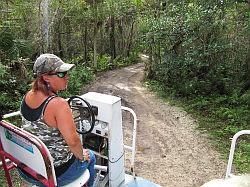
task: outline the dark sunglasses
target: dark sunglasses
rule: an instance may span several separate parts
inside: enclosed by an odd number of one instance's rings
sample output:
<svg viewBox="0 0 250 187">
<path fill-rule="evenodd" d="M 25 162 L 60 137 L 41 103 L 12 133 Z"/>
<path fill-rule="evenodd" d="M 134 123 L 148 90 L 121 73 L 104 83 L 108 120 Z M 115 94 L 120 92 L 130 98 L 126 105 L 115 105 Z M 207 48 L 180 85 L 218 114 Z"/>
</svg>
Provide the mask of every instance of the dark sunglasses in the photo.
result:
<svg viewBox="0 0 250 187">
<path fill-rule="evenodd" d="M 62 78 L 64 78 L 67 74 L 69 72 L 66 71 L 64 72 L 60 72 L 50 73 L 47 75 L 57 75 L 57 77 Z"/>
</svg>

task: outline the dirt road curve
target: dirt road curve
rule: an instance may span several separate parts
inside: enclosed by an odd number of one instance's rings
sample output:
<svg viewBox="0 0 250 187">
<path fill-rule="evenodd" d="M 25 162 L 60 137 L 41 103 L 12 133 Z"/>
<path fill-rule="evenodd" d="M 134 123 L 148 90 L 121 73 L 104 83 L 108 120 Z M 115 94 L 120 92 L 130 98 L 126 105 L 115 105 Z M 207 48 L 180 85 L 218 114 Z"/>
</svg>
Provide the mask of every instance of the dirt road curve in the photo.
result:
<svg viewBox="0 0 250 187">
<path fill-rule="evenodd" d="M 221 160 L 219 154 L 210 147 L 208 141 L 204 135 L 195 130 L 196 124 L 185 112 L 180 109 L 163 102 L 143 87 L 141 81 L 143 77 L 143 64 L 137 64 L 132 66 L 117 70 L 107 72 L 100 75 L 94 83 L 84 89 L 84 92 L 93 91 L 118 96 L 122 98 L 122 105 L 130 107 L 136 112 L 138 119 L 138 134 L 137 138 L 136 171 L 137 175 L 159 184 L 165 187 L 197 187 L 212 179 L 223 177 L 226 167 L 226 162 Z"/>
</svg>

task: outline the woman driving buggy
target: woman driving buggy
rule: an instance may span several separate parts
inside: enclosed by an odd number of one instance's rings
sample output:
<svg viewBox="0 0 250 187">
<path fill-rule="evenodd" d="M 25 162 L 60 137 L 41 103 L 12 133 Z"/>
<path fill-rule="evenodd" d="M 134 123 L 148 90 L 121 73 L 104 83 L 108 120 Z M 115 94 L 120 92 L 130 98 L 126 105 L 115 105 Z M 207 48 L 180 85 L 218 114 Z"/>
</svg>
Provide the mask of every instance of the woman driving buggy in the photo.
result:
<svg viewBox="0 0 250 187">
<path fill-rule="evenodd" d="M 64 63 L 58 56 L 51 54 L 41 54 L 36 60 L 33 68 L 36 78 L 33 82 L 31 90 L 27 92 L 22 101 L 20 110 L 22 117 L 22 125 L 24 129 L 37 136 L 43 141 L 48 148 L 53 158 L 54 162 L 55 171 L 57 179 L 57 185 L 60 186 L 65 185 L 73 181 L 80 176 L 87 168 L 91 174 L 88 182 L 88 186 L 92 186 L 95 178 L 95 169 L 94 171 L 95 158 L 94 154 L 89 150 L 83 148 L 75 126 L 71 110 L 66 100 L 56 95 L 58 92 L 67 88 L 68 81 L 69 77 L 68 72 L 75 65 L 73 64 Z M 20 170 L 19 172 L 23 178 L 29 182 L 38 186 L 44 186 L 44 185 L 27 174 Z"/>
</svg>

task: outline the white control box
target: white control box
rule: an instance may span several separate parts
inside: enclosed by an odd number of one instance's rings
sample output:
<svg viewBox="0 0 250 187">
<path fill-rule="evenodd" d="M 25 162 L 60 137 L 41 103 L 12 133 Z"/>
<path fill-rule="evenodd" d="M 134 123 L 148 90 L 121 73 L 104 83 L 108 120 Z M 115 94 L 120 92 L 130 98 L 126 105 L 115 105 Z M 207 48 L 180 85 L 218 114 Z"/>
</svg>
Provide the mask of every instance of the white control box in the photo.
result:
<svg viewBox="0 0 250 187">
<path fill-rule="evenodd" d="M 123 142 L 122 123 L 121 99 L 121 98 L 114 96 L 93 92 L 89 92 L 79 97 L 81 97 L 87 101 L 92 105 L 98 107 L 98 114 L 96 118 L 96 123 L 95 127 L 92 132 L 97 135 L 102 136 L 108 138 L 108 155 L 109 185 L 111 187 L 116 187 L 120 185 L 125 180 L 124 157 L 124 146 Z"/>
</svg>

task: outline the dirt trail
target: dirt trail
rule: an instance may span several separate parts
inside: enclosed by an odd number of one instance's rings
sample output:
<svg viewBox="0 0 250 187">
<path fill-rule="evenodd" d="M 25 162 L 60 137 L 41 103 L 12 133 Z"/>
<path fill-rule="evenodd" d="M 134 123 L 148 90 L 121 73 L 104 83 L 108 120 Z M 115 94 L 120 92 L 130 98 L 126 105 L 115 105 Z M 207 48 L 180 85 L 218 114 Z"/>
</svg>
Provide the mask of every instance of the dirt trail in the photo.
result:
<svg viewBox="0 0 250 187">
<path fill-rule="evenodd" d="M 135 170 L 137 175 L 159 184 L 165 187 L 197 187 L 210 180 L 216 178 L 221 178 L 225 174 L 226 162 L 220 159 L 219 154 L 209 146 L 206 136 L 197 131 L 195 121 L 189 116 L 182 109 L 175 107 L 163 102 L 142 86 L 143 72 L 144 67 L 143 64 L 137 64 L 132 66 L 121 69 L 106 72 L 99 76 L 93 84 L 85 88 L 83 92 L 92 91 L 118 96 L 122 98 L 122 105 L 130 107 L 136 112 L 138 119 L 137 149 Z"/>
</svg>

